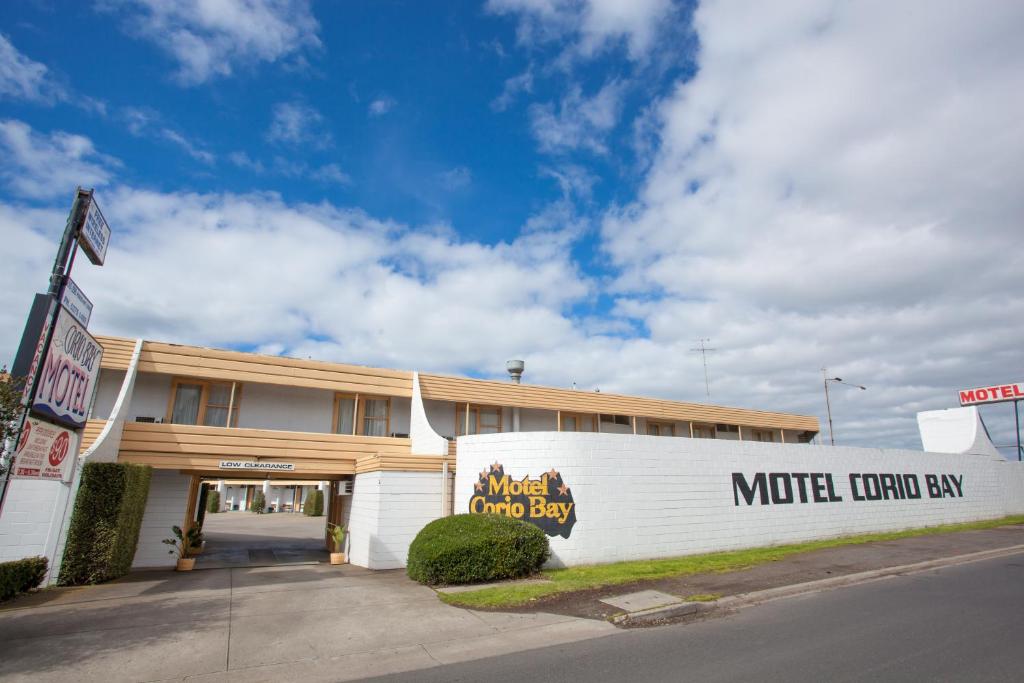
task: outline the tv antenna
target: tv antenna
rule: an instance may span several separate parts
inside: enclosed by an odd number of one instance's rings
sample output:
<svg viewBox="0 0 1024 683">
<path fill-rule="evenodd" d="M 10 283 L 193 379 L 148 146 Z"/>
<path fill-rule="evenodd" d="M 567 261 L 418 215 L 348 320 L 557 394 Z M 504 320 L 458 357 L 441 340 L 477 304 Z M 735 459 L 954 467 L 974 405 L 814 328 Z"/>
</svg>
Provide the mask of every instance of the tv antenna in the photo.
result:
<svg viewBox="0 0 1024 683">
<path fill-rule="evenodd" d="M 707 353 L 717 351 L 717 349 L 708 347 L 704 344 L 710 342 L 710 338 L 697 338 L 700 346 L 696 348 L 691 348 L 690 351 L 695 352 L 701 352 L 704 370 L 707 399 L 710 399 L 710 388 L 707 358 Z"/>
</svg>

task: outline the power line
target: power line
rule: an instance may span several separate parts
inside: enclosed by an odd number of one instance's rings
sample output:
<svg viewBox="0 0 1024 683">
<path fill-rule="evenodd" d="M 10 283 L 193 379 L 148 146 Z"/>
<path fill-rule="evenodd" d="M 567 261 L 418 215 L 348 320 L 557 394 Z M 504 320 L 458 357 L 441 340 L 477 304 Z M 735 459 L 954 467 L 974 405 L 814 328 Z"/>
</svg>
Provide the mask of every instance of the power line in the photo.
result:
<svg viewBox="0 0 1024 683">
<path fill-rule="evenodd" d="M 691 352 L 701 352 L 705 376 L 706 394 L 708 399 L 710 399 L 710 387 L 708 367 L 707 357 L 707 353 L 716 351 L 718 349 L 706 347 L 704 343 L 710 342 L 710 338 L 698 338 L 699 347 L 690 349 Z"/>
</svg>

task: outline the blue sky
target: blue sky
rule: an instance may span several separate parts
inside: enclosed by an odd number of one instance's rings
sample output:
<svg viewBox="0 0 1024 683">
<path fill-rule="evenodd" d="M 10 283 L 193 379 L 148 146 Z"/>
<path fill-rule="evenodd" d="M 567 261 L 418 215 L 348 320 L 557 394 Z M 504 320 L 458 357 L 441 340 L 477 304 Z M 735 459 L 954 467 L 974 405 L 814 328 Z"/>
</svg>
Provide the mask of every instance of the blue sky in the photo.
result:
<svg viewBox="0 0 1024 683">
<path fill-rule="evenodd" d="M 74 185 L 93 186 L 115 233 L 107 267 L 76 269 L 76 278 L 96 304 L 94 331 L 404 368 L 500 376 L 507 357 L 524 357 L 529 381 L 706 401 L 697 337 L 711 337 L 712 402 L 824 415 L 820 368 L 869 386 L 869 391 L 833 396 L 839 442 L 916 446 L 916 411 L 954 405 L 957 388 L 1020 380 L 1023 297 L 1019 283 L 1022 199 L 1014 181 L 1023 169 L 1021 8 L 1006 1 L 980 17 L 956 3 L 683 3 L 666 0 L 514 0 L 350 3 L 297 0 L 100 0 L 80 3 L 16 0 L 0 4 L 0 235 L 13 253 L 0 301 L 0 348 L 11 357 L 32 292 L 41 289 Z M 991 409 L 997 442 L 1012 437 L 1005 410 Z"/>
</svg>

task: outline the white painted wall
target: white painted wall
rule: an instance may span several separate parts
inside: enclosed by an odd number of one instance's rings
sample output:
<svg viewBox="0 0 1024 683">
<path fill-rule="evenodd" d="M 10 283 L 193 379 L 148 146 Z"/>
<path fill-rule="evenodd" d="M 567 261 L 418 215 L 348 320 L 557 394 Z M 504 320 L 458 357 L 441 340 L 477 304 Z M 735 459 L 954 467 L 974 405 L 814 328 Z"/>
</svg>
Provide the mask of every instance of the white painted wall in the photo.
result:
<svg viewBox="0 0 1024 683">
<path fill-rule="evenodd" d="M 976 405 L 958 408 L 920 412 L 916 415 L 924 449 L 935 452 L 962 453 L 966 452 L 999 456 L 999 452 L 993 445 L 985 432 Z"/>
<path fill-rule="evenodd" d="M 155 418 L 161 420 L 165 419 L 169 403 L 172 377 L 168 376 L 150 373 L 138 373 L 127 418 L 127 422 L 134 422 L 138 416 Z"/>
<path fill-rule="evenodd" d="M 672 556 L 999 517 L 1024 512 L 1024 466 L 991 456 L 943 454 L 908 450 L 876 449 L 584 433 L 537 433 L 522 432 L 459 438 L 455 512 L 467 512 L 478 472 L 497 460 L 514 479 L 535 478 L 554 467 L 572 491 L 578 520 L 569 538 L 551 537 L 552 565 L 569 565 Z M 750 481 L 757 472 L 831 472 L 842 502 L 780 505 L 734 504 L 732 472 L 742 472 Z M 918 473 L 923 488 L 925 473 L 963 475 L 963 498 L 909 500 L 853 501 L 849 486 L 849 473 Z"/>
<path fill-rule="evenodd" d="M 49 557 L 52 567 L 61 520 L 73 502 L 69 500 L 72 483 L 33 480 L 29 479 L 11 479 L 0 519 L 0 562 L 35 556 Z"/>
<path fill-rule="evenodd" d="M 122 386 L 126 372 L 121 370 L 101 369 L 95 397 L 90 418 L 95 419 L 108 419 Z"/>
<path fill-rule="evenodd" d="M 541 431 L 557 431 L 557 412 L 553 411 L 534 409 L 522 408 L 520 412 L 520 432 Z M 508 429 L 511 430 L 511 424 Z"/>
<path fill-rule="evenodd" d="M 239 408 L 239 427 L 304 432 L 328 433 L 332 431 L 334 391 L 262 384 L 246 383 L 242 391 Z"/>
<path fill-rule="evenodd" d="M 441 516 L 442 473 L 402 472 L 376 472 L 356 475 L 349 515 L 349 561 L 353 564 L 374 569 L 387 569 L 405 567 L 409 545 L 421 529 L 429 522 Z"/>
<path fill-rule="evenodd" d="M 455 404 L 451 402 L 447 402 L 432 400 L 423 400 L 426 416 L 432 429 L 437 433 L 445 437 L 455 437 Z"/>
<path fill-rule="evenodd" d="M 171 470 L 163 470 L 153 469 L 149 493 L 140 531 L 139 542 L 133 562 L 133 568 L 155 568 L 174 567 L 177 556 L 169 554 L 170 546 L 163 544 L 161 540 L 173 537 L 171 529 L 174 525 L 181 526 L 185 519 L 190 477 Z"/>
<path fill-rule="evenodd" d="M 448 441 L 433 429 L 427 416 L 421 395 L 418 372 L 413 375 L 413 395 L 407 412 L 409 416 L 409 433 L 411 441 L 411 453 L 418 455 L 446 455 L 448 451 Z"/>
</svg>

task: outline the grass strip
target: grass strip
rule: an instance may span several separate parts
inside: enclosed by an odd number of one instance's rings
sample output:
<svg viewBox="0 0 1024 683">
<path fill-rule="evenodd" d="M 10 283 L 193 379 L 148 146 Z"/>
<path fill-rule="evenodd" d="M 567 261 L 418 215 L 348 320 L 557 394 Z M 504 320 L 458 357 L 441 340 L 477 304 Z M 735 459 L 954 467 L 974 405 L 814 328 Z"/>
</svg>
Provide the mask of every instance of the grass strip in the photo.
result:
<svg viewBox="0 0 1024 683">
<path fill-rule="evenodd" d="M 579 591 L 647 580 L 653 580 L 695 574 L 734 571 L 780 560 L 797 554 L 837 547 L 962 531 L 989 529 L 1007 525 L 1024 523 L 1024 515 L 982 521 L 945 525 L 890 532 L 866 534 L 784 545 L 670 558 L 634 561 L 546 570 L 541 573 L 542 578 L 550 579 L 551 583 L 501 586 L 458 593 L 439 593 L 441 600 L 449 604 L 467 607 L 497 608 L 519 606 L 541 598 L 561 593 Z"/>
</svg>

